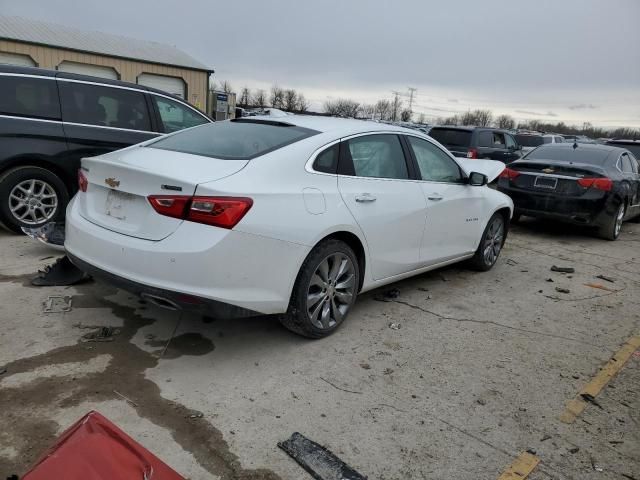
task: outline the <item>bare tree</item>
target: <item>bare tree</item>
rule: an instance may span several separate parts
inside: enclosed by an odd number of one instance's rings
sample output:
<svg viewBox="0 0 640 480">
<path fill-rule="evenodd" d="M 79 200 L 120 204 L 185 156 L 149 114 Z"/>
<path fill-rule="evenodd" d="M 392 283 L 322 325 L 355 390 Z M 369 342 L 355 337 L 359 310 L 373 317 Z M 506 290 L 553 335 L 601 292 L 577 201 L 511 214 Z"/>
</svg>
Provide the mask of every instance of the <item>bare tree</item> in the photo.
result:
<svg viewBox="0 0 640 480">
<path fill-rule="evenodd" d="M 220 87 L 223 92 L 229 94 L 233 92 L 233 89 L 230 83 L 226 80 L 222 82 Z"/>
<path fill-rule="evenodd" d="M 253 106 L 262 107 L 260 108 L 265 107 L 267 102 L 266 98 L 266 94 L 265 90 L 261 89 L 258 89 L 253 97 L 252 102 Z"/>
<path fill-rule="evenodd" d="M 250 104 L 250 100 L 251 96 L 250 91 L 248 87 L 244 87 L 241 92 L 241 95 L 239 100 L 238 105 L 245 107 L 249 106 Z"/>
<path fill-rule="evenodd" d="M 424 113 L 420 113 L 419 117 L 418 118 L 418 123 L 421 124 L 425 124 L 426 122 L 426 115 Z"/>
<path fill-rule="evenodd" d="M 300 92 L 297 96 L 297 110 L 302 113 L 307 112 L 310 106 L 309 102 L 306 100 L 305 96 L 301 93 Z"/>
<path fill-rule="evenodd" d="M 460 123 L 462 123 L 457 115 L 455 115 L 445 118 L 442 124 L 445 125 L 451 125 L 456 126 Z"/>
<path fill-rule="evenodd" d="M 402 108 L 402 100 L 400 99 L 398 94 L 396 94 L 391 105 L 391 119 L 392 121 L 396 121 L 399 119 Z"/>
<path fill-rule="evenodd" d="M 271 86 L 270 102 L 272 107 L 280 109 L 284 107 L 284 90 L 276 85 Z"/>
<path fill-rule="evenodd" d="M 298 106 L 297 95 L 296 91 L 292 89 L 288 89 L 284 91 L 284 97 L 283 102 L 284 110 L 291 112 L 296 111 Z"/>
<path fill-rule="evenodd" d="M 473 125 L 475 125 L 475 116 L 471 111 L 467 111 L 462 114 L 459 118 L 459 123 L 464 126 Z"/>
<path fill-rule="evenodd" d="M 410 122 L 412 117 L 412 112 L 409 108 L 402 110 L 400 117 L 402 122 Z"/>
<path fill-rule="evenodd" d="M 514 118 L 508 115 L 505 114 L 498 116 L 495 121 L 496 128 L 497 127 L 503 129 L 513 129 L 515 126 L 515 122 Z"/>
<path fill-rule="evenodd" d="M 492 121 L 493 117 L 491 110 L 478 109 L 471 113 L 474 117 L 474 125 L 479 126 L 486 127 L 490 126 Z"/>
<path fill-rule="evenodd" d="M 376 108 L 375 105 L 369 104 L 363 104 L 359 106 L 358 116 L 361 118 L 370 119 L 374 118 L 376 112 Z"/>
<path fill-rule="evenodd" d="M 358 112 L 360 104 L 352 100 L 346 99 L 339 99 L 335 100 L 329 100 L 324 103 L 324 111 L 330 115 L 351 118 L 355 118 Z"/>
<path fill-rule="evenodd" d="M 375 105 L 375 110 L 377 115 L 380 120 L 389 120 L 391 117 L 391 103 L 387 100 L 379 100 Z"/>
</svg>

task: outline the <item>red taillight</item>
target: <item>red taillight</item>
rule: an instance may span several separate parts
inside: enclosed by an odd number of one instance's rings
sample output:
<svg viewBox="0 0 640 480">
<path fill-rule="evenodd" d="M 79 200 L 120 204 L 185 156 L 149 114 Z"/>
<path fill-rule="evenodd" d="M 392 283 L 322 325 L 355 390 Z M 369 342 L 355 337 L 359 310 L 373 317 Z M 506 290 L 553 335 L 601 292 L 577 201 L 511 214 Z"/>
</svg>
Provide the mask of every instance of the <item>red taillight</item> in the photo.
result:
<svg viewBox="0 0 640 480">
<path fill-rule="evenodd" d="M 243 217 L 251 207 L 253 203 L 252 199 L 244 197 L 181 196 L 163 195 L 148 196 L 149 201 L 156 212 L 167 216 L 229 229 L 233 228 Z"/>
<path fill-rule="evenodd" d="M 81 192 L 86 192 L 88 187 L 88 180 L 82 169 L 78 169 L 78 187 Z"/>
<path fill-rule="evenodd" d="M 520 175 L 520 172 L 507 167 L 500 173 L 500 178 L 505 178 L 510 180 L 514 180 L 516 178 Z"/>
<path fill-rule="evenodd" d="M 581 186 L 585 188 L 593 188 L 604 191 L 611 191 L 613 187 L 613 181 L 610 179 L 605 177 L 603 178 L 581 178 L 576 181 Z"/>
<path fill-rule="evenodd" d="M 188 205 L 192 197 L 181 195 L 155 195 L 147 197 L 155 211 L 162 215 L 181 219 L 185 219 L 185 214 Z"/>
<path fill-rule="evenodd" d="M 473 148 L 469 148 L 467 154 L 467 158 L 472 159 L 478 159 L 478 153 L 477 149 Z"/>
</svg>

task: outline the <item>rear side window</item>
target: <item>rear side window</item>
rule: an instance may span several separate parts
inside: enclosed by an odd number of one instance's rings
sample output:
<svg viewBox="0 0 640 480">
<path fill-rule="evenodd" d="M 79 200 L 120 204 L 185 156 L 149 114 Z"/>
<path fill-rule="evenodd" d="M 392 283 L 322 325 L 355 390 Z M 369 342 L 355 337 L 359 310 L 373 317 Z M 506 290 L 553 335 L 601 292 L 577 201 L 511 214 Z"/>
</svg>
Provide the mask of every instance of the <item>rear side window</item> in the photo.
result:
<svg viewBox="0 0 640 480">
<path fill-rule="evenodd" d="M 158 110 L 165 133 L 169 133 L 203 124 L 208 122 L 208 120 L 195 111 L 178 102 L 165 98 L 152 95 L 153 100 Z"/>
<path fill-rule="evenodd" d="M 149 147 L 221 159 L 236 160 L 246 160 L 255 158 L 319 133 L 317 131 L 280 122 L 256 121 L 239 120 L 209 123 L 197 128 L 186 130 L 158 140 L 147 145 Z"/>
<path fill-rule="evenodd" d="M 354 138 L 347 141 L 347 151 L 353 163 L 353 172 L 355 176 L 377 178 L 400 179 L 408 179 L 408 170 L 403 150 L 398 135 L 381 134 L 362 136 Z"/>
<path fill-rule="evenodd" d="M 151 131 L 149 115 L 143 92 L 71 82 L 59 82 L 62 104 L 63 121 L 68 122 L 146 131 Z"/>
<path fill-rule="evenodd" d="M 313 168 L 315 171 L 327 173 L 336 173 L 337 169 L 339 153 L 339 144 L 336 144 L 319 153 L 314 161 Z"/>
<path fill-rule="evenodd" d="M 581 146 L 575 149 L 570 146 L 556 146 L 552 144 L 538 148 L 527 154 L 525 158 L 528 160 L 547 160 L 567 162 L 582 163 L 597 165 L 603 165 L 610 152 L 606 149 L 592 148 Z"/>
<path fill-rule="evenodd" d="M 620 160 L 620 168 L 623 172 L 628 173 L 635 173 L 632 163 L 631 159 L 628 154 L 625 153 L 621 155 Z"/>
<path fill-rule="evenodd" d="M 472 134 L 470 131 L 464 130 L 441 128 L 432 128 L 428 135 L 444 145 L 450 147 L 469 147 L 471 143 L 471 138 Z"/>
<path fill-rule="evenodd" d="M 12 76 L 0 76 L 0 114 L 32 117 L 46 119 L 60 119 L 60 108 L 56 83 L 56 80 L 41 79 L 28 77 Z"/>
</svg>

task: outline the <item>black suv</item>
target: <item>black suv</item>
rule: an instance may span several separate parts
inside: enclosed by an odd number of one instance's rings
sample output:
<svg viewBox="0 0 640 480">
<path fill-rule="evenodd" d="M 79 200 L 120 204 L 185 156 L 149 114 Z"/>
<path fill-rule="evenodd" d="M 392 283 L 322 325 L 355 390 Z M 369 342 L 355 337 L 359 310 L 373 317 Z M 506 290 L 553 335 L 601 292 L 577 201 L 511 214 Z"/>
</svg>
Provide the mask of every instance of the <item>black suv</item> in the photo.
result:
<svg viewBox="0 0 640 480">
<path fill-rule="evenodd" d="M 7 227 L 17 232 L 23 227 L 35 227 L 63 218 L 66 205 L 77 189 L 76 180 L 81 158 L 98 155 L 138 143 L 167 133 L 213 121 L 209 117 L 181 100 L 162 91 L 135 84 L 94 77 L 33 68 L 0 65 L 0 220 Z"/>
<path fill-rule="evenodd" d="M 437 126 L 430 130 L 429 135 L 448 149 L 454 156 L 479 159 L 490 159 L 509 163 L 516 160 L 522 156 L 522 149 L 513 136 L 508 131 L 485 127 L 471 127 Z"/>
</svg>

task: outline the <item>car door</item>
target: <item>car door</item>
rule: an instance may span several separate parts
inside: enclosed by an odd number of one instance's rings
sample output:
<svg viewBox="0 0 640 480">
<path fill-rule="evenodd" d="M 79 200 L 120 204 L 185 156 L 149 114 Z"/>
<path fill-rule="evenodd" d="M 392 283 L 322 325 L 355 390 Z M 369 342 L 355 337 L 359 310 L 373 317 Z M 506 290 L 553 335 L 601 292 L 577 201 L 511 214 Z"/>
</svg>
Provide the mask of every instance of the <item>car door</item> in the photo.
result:
<svg viewBox="0 0 640 480">
<path fill-rule="evenodd" d="M 518 144 L 514 138 L 508 133 L 503 133 L 506 143 L 507 151 L 505 154 L 505 159 L 506 159 L 505 163 L 509 163 L 516 160 L 521 157 L 521 150 Z"/>
<path fill-rule="evenodd" d="M 61 101 L 63 126 L 68 146 L 68 156 L 77 162 L 83 157 L 94 156 L 106 153 L 138 143 L 161 135 L 153 130 L 146 94 L 138 90 L 83 82 L 58 79 Z"/>
<path fill-rule="evenodd" d="M 415 270 L 420 265 L 419 254 L 425 223 L 425 213 L 426 203 L 419 183 L 414 179 L 399 136 L 395 134 L 377 134 L 361 135 L 343 140 L 340 146 L 340 155 L 338 171 L 338 188 L 345 203 L 365 236 L 369 252 L 369 260 L 373 278 L 377 280 Z"/>
<path fill-rule="evenodd" d="M 627 214 L 628 217 L 634 216 L 640 213 L 640 179 L 638 173 L 638 165 L 636 160 L 627 152 L 621 154 L 617 164 L 619 170 L 621 171 L 625 181 L 629 186 L 630 199 Z"/>
<path fill-rule="evenodd" d="M 420 179 L 420 183 L 427 205 L 425 230 L 420 251 L 421 262 L 425 265 L 433 265 L 474 252 L 478 246 L 483 228 L 485 203 L 481 188 L 467 185 L 465 175 L 452 156 L 431 142 L 417 136 L 407 136 L 406 139 L 415 160 Z"/>
</svg>

